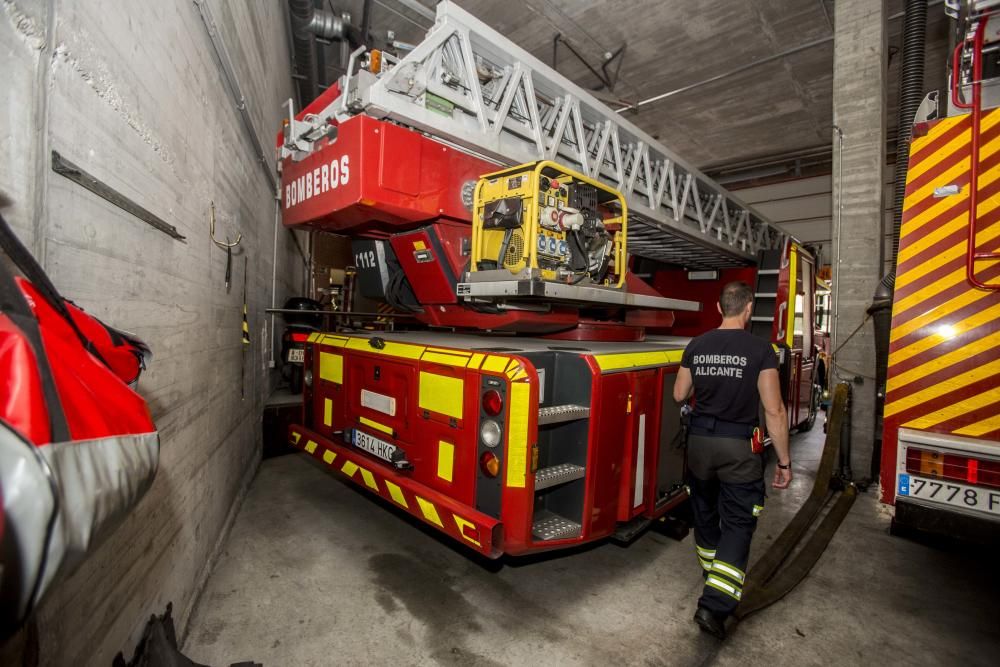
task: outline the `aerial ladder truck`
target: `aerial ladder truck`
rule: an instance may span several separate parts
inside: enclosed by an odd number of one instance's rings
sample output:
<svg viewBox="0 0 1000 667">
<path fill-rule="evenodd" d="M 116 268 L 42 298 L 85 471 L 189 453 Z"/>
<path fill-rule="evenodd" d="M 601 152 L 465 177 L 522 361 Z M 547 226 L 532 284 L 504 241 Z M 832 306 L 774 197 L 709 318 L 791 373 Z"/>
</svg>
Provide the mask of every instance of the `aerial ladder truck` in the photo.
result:
<svg viewBox="0 0 1000 667">
<path fill-rule="evenodd" d="M 939 104 L 933 92 L 918 111 L 913 127 L 899 245 L 888 350 L 881 473 L 882 501 L 895 506 L 894 526 L 900 533 L 915 529 L 975 539 L 997 539 L 1000 530 L 1000 244 L 1000 60 L 1000 16 L 991 16 L 1000 6 L 996 0 L 947 3 L 954 15 L 957 37 L 951 65 L 948 99 Z"/>
<path fill-rule="evenodd" d="M 289 429 L 289 442 L 351 481 L 488 558 L 568 547 L 615 535 L 631 535 L 686 500 L 680 417 L 670 393 L 686 341 L 719 323 L 715 302 L 724 283 L 739 279 L 757 287 L 753 331 L 771 340 L 780 359 L 791 425 L 807 429 L 816 415 L 812 306 L 815 260 L 799 243 L 613 110 L 454 4 L 444 0 L 426 37 L 403 57 L 361 48 L 352 53 L 347 74 L 299 113 L 290 110 L 279 138 L 282 220 L 286 226 L 350 236 L 360 294 L 387 304 L 419 325 L 387 331 L 341 330 L 311 334 L 304 357 L 303 420 Z"/>
</svg>

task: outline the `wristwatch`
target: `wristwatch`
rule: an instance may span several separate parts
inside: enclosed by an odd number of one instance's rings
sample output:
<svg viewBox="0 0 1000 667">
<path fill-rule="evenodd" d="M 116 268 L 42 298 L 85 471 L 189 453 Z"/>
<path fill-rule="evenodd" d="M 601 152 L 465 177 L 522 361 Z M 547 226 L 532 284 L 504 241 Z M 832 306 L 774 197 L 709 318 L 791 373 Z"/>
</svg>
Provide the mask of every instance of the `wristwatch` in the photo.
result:
<svg viewBox="0 0 1000 667">
<path fill-rule="evenodd" d="M 786 470 L 791 468 L 791 460 L 787 465 L 783 465 L 779 462 L 776 462 L 777 467 L 781 469 Z"/>
</svg>

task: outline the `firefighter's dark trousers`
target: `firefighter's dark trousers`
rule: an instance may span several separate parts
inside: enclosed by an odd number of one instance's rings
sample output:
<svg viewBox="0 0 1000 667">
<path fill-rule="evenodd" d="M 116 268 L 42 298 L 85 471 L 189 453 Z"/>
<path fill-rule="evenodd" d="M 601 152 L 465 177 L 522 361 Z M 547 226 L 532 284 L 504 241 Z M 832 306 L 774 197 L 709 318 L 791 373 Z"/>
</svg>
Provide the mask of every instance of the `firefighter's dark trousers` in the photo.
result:
<svg viewBox="0 0 1000 667">
<path fill-rule="evenodd" d="M 751 539 L 764 504 L 765 491 L 761 458 L 751 452 L 748 440 L 714 437 L 691 434 L 688 445 L 689 480 L 694 518 L 695 544 L 699 561 L 704 571 L 705 585 L 698 605 L 723 616 L 729 616 L 739 603 L 745 581 Z"/>
</svg>

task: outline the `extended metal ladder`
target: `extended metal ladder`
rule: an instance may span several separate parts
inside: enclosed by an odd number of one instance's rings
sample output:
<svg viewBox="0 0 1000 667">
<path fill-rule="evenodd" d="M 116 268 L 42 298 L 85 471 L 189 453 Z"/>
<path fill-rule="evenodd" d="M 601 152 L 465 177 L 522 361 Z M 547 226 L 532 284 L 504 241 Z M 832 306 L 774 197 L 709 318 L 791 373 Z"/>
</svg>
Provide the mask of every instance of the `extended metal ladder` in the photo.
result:
<svg viewBox="0 0 1000 667">
<path fill-rule="evenodd" d="M 769 341 L 772 341 L 774 320 L 777 316 L 777 302 L 779 277 L 782 259 L 782 249 L 761 251 L 759 258 L 754 299 L 754 307 L 751 317 L 751 333 Z"/>
<path fill-rule="evenodd" d="M 444 0 L 437 5 L 437 20 L 423 41 L 401 60 L 384 63 L 379 74 L 350 69 L 341 84 L 344 94 L 327 110 L 341 119 L 362 113 L 416 128 L 428 135 L 506 166 L 543 159 L 556 160 L 622 191 L 629 207 L 629 253 L 692 268 L 710 269 L 754 264 L 758 251 L 780 248 L 788 234 L 588 93 L 456 5 Z"/>
</svg>

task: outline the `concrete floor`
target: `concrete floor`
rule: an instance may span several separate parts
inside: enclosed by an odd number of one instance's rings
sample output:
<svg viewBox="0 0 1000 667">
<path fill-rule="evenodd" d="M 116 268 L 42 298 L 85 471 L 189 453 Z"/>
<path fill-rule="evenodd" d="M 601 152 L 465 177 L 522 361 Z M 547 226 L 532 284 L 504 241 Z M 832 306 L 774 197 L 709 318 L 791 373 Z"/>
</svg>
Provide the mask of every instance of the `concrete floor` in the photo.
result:
<svg viewBox="0 0 1000 667">
<path fill-rule="evenodd" d="M 997 561 L 979 550 L 927 546 L 888 535 L 889 519 L 870 492 L 861 496 L 828 549 L 806 580 L 783 600 L 741 623 L 723 645 L 699 632 L 691 620 L 702 581 L 690 536 L 681 543 L 649 531 L 626 548 L 610 542 L 544 559 L 483 563 L 416 523 L 373 501 L 367 493 L 338 482 L 306 456 L 295 454 L 264 461 L 236 521 L 224 553 L 206 587 L 191 622 L 184 649 L 191 659 L 216 666 L 250 658 L 266 665 L 661 665 L 994 664 L 1000 644 L 996 599 L 1000 591 Z M 755 539 L 753 561 L 780 532 L 807 495 L 823 441 L 818 430 L 792 439 L 796 478 L 790 491 L 771 493 Z"/>
</svg>

